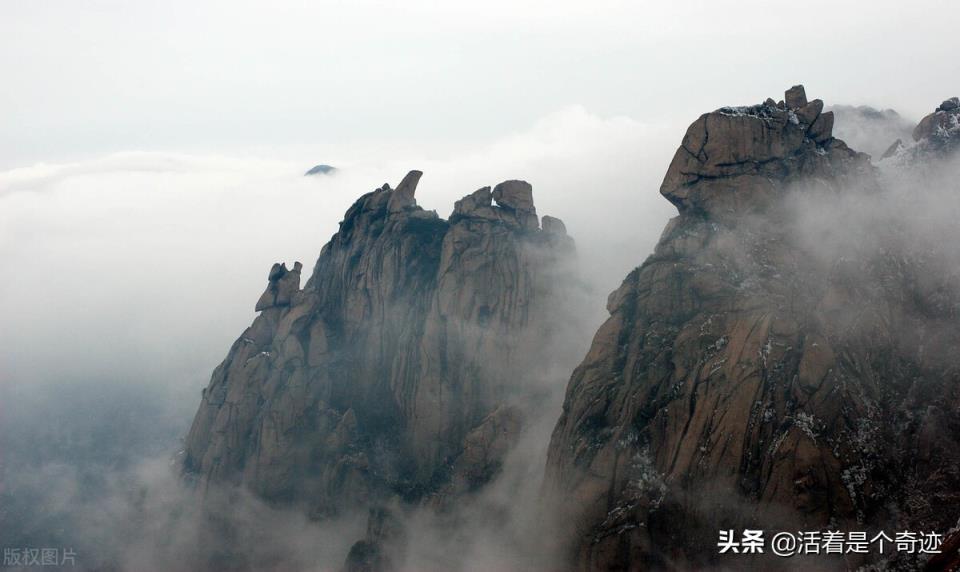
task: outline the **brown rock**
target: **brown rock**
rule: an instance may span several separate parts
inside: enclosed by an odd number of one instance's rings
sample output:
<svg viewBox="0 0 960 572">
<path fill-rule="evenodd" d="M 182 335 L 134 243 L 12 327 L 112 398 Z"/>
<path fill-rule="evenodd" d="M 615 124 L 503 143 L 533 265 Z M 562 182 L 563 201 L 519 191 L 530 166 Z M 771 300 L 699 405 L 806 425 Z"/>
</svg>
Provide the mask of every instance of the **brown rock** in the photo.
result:
<svg viewBox="0 0 960 572">
<path fill-rule="evenodd" d="M 820 114 L 810 127 L 808 133 L 809 137 L 818 143 L 824 143 L 832 138 L 832 134 L 834 122 L 834 115 L 832 111 Z"/>
<path fill-rule="evenodd" d="M 543 495 L 562 509 L 554 520 L 568 525 L 558 544 L 568 547 L 566 564 L 573 570 L 714 569 L 734 567 L 779 571 L 797 565 L 764 555 L 735 562 L 717 554 L 717 529 L 804 530 L 946 530 L 960 517 L 960 427 L 948 411 L 960 411 L 960 357 L 950 349 L 960 342 L 960 326 L 952 309 L 932 336 L 924 334 L 933 316 L 914 286 L 939 273 L 947 250 L 909 255 L 880 248 L 874 255 L 814 252 L 796 241 L 790 199 L 814 185 L 828 196 L 840 195 L 852 180 L 871 189 L 880 183 L 867 159 L 830 136 L 832 115 L 822 112 L 812 126 L 796 125 L 766 106 L 722 109 L 700 117 L 688 130 L 660 189 L 681 211 L 666 227 L 653 254 L 608 298 L 609 318 L 598 330 L 586 358 L 573 373 L 549 449 Z M 815 564 L 830 569 L 866 566 L 872 557 L 850 562 L 824 556 Z M 945 307 L 960 308 L 960 294 L 953 290 Z"/>
<path fill-rule="evenodd" d="M 499 220 L 499 217 L 492 206 L 492 193 L 490 187 L 484 187 L 455 202 L 453 213 L 451 215 L 451 219 L 463 216 L 471 216 L 493 220 Z"/>
<path fill-rule="evenodd" d="M 806 105 L 797 110 L 796 114 L 799 120 L 803 123 L 810 125 L 814 123 L 821 113 L 824 106 L 823 101 L 819 99 L 815 99 Z"/>
<path fill-rule="evenodd" d="M 388 207 L 389 213 L 398 212 L 416 206 L 416 201 L 414 196 L 417 185 L 422 175 L 422 171 L 412 170 L 406 175 L 398 186 L 396 190 L 391 193 Z"/>
<path fill-rule="evenodd" d="M 268 276 L 268 286 L 256 304 L 255 310 L 259 312 L 277 306 L 288 306 L 295 294 L 299 291 L 300 273 L 302 266 L 300 262 L 296 262 L 294 270 L 288 270 L 284 264 L 276 263 L 272 266 Z"/>
<path fill-rule="evenodd" d="M 659 191 L 682 211 L 691 210 L 721 218 L 752 210 L 762 210 L 777 194 L 778 180 L 798 176 L 821 163 L 855 163 L 866 169 L 868 157 L 850 150 L 840 143 L 830 145 L 833 120 L 832 112 L 819 113 L 810 125 L 803 123 L 799 117 L 810 118 L 823 104 L 817 100 L 796 112 L 796 119 L 791 118 L 792 112 L 762 105 L 738 108 L 725 108 L 703 115 L 689 127 L 668 169 Z M 827 149 L 826 156 L 817 150 L 818 145 Z"/>
<path fill-rule="evenodd" d="M 501 207 L 513 209 L 520 212 L 535 212 L 532 195 L 532 188 L 530 184 L 524 181 L 516 180 L 509 180 L 496 185 L 493 190 L 492 197 L 495 202 Z"/>
<path fill-rule="evenodd" d="M 337 233 L 325 244 L 305 288 L 299 289 L 301 266 L 274 265 L 254 322 L 234 344 L 213 375 L 187 438 L 182 468 L 186 476 L 206 486 L 221 483 L 241 484 L 268 501 L 298 506 L 315 518 L 379 504 L 398 494 L 413 504 L 444 490 L 454 498 L 497 474 L 502 455 L 513 443 L 520 420 L 505 404 L 507 383 L 516 392 L 533 382 L 555 339 L 553 324 L 566 310 L 557 301 L 565 285 L 560 262 L 572 253 L 571 239 L 540 231 L 529 184 L 515 180 L 479 190 L 458 201 L 449 222 L 417 206 L 413 194 L 421 173 L 412 170 L 394 191 L 387 185 L 361 197 L 348 209 Z M 563 227 L 558 220 L 548 225 L 553 234 Z"/>
</svg>

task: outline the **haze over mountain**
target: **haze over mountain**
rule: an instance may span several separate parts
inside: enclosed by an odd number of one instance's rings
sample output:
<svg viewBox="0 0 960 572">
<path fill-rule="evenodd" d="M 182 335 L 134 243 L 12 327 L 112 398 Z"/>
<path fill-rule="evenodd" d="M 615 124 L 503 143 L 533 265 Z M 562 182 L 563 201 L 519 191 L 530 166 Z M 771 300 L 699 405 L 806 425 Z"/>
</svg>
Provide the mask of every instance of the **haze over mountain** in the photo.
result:
<svg viewBox="0 0 960 572">
<path fill-rule="evenodd" d="M 82 2 L 7 3 L 0 25 L 0 270 L 0 548 L 69 548 L 86 570 L 515 570 L 703 568 L 957 569 L 959 558 L 956 376 L 958 116 L 953 6 L 944 1 L 780 4 L 761 2 L 404 2 Z M 950 535 L 940 557 L 821 556 L 778 560 L 716 554 L 718 529 L 928 529 Z M 826 104 L 802 101 L 800 90 L 757 103 L 802 79 Z"/>
</svg>

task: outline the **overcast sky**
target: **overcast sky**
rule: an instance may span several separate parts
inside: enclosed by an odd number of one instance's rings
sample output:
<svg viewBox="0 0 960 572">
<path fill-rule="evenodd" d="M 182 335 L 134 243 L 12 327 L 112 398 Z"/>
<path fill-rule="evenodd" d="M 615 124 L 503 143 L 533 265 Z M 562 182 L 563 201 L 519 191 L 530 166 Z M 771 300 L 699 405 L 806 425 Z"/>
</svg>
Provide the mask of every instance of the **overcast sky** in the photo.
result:
<svg viewBox="0 0 960 572">
<path fill-rule="evenodd" d="M 702 113 L 726 105 L 755 104 L 799 82 L 825 102 L 895 108 L 914 122 L 949 96 L 960 95 L 956 1 L 915 0 L 770 2 L 766 1 L 472 1 L 336 2 L 153 0 L 0 0 L 0 317 L 0 501 L 16 503 L 0 519 L 40 533 L 39 546 L 49 546 L 52 529 L 93 533 L 97 539 L 129 539 L 111 492 L 90 493 L 75 475 L 113 475 L 121 459 L 164 467 L 187 429 L 212 371 L 251 320 L 273 262 L 301 260 L 308 271 L 353 200 L 387 181 L 395 185 L 412 167 L 425 171 L 416 196 L 420 205 L 447 217 L 455 200 L 482 186 L 517 177 L 532 182 L 538 212 L 561 217 L 576 240 L 588 311 L 601 323 L 608 293 L 650 253 L 674 208 L 656 192 L 686 127 Z M 303 177 L 304 170 L 321 161 L 340 168 L 334 176 Z M 583 353 L 595 327 L 583 332 Z"/>
<path fill-rule="evenodd" d="M 950 0 L 847 2 L 686 1 L 640 2 L 403 1 L 266 2 L 173 0 L 155 1 L 1 0 L 0 9 L 0 168 L 86 158 L 114 151 L 145 150 L 219 152 L 251 149 L 282 155 L 284 145 L 430 141 L 450 144 L 486 140 L 529 126 L 548 113 L 576 104 L 599 116 L 626 116 L 642 122 L 675 121 L 687 124 L 700 113 L 727 104 L 748 104 L 779 94 L 792 83 L 805 82 L 809 94 L 832 103 L 863 103 L 893 108 L 916 119 L 959 90 L 955 6 Z"/>
</svg>

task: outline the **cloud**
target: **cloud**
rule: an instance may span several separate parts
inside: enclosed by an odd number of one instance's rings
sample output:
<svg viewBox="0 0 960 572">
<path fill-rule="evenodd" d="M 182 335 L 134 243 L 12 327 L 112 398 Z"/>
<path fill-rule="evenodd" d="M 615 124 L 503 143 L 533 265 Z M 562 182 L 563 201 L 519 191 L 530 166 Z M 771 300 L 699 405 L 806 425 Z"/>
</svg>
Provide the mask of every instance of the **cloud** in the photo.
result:
<svg viewBox="0 0 960 572">
<path fill-rule="evenodd" d="M 547 115 L 530 128 L 480 145 L 376 145 L 272 149 L 258 157 L 146 152 L 119 153 L 77 162 L 39 165 L 0 172 L 0 276 L 0 310 L 6 323 L 0 334 L 0 476 L 3 500 L 0 530 L 17 529 L 16 542 L 83 548 L 90 563 L 120 560 L 125 569 L 148 569 L 173 553 L 197 556 L 190 533 L 206 526 L 192 510 L 190 496 L 169 472 L 168 459 L 178 448 L 212 370 L 251 318 L 272 262 L 302 260 L 308 270 L 354 199 L 386 182 L 396 184 L 409 168 L 424 170 L 417 202 L 447 217 L 454 201 L 480 187 L 514 177 L 531 181 L 539 213 L 562 217 L 575 239 L 590 291 L 583 313 L 590 317 L 568 362 L 586 350 L 587 338 L 603 315 L 605 295 L 649 253 L 672 207 L 658 195 L 659 180 L 682 129 L 669 125 L 646 125 L 624 117 L 602 118 L 576 106 Z M 313 536 L 289 532 L 307 525 L 294 514 L 279 514 L 249 498 L 237 504 L 233 525 L 238 534 L 262 534 L 262 551 L 244 555 L 251 561 L 268 562 L 281 549 L 297 562 L 342 560 L 343 543 L 361 536 L 351 528 L 320 557 L 309 545 Z M 537 474 L 559 400 L 560 390 L 511 466 L 510 475 Z M 339 167 L 333 176 L 304 177 L 303 172 L 320 161 Z M 562 392 L 567 373 L 550 370 L 553 382 Z M 503 491 L 495 489 L 487 504 L 502 505 Z M 236 523 L 257 521 L 251 531 Z M 484 534 L 483 543 L 503 540 Z M 173 529 L 176 537 L 157 545 Z"/>
</svg>

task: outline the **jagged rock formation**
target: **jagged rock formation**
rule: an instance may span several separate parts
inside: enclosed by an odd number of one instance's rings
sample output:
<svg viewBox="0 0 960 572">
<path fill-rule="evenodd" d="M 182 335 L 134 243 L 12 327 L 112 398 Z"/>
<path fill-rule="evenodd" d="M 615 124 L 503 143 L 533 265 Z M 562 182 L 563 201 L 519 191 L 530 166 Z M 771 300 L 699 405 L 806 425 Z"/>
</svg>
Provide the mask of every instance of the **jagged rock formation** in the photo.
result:
<svg viewBox="0 0 960 572">
<path fill-rule="evenodd" d="M 302 505 L 314 518 L 367 507 L 394 497 L 417 503 L 436 492 L 480 486 L 497 472 L 498 462 L 524 422 L 511 403 L 537 375 L 536 363 L 550 346 L 552 331 L 564 318 L 557 300 L 564 281 L 563 267 L 572 255 L 572 243 L 559 220 L 546 217 L 541 230 L 529 183 L 513 180 L 479 190 L 458 201 L 449 221 L 419 207 L 414 195 L 421 172 L 411 171 L 394 190 L 387 185 L 357 199 L 322 252 L 305 287 L 300 289 L 300 262 L 291 270 L 277 263 L 269 272 L 267 289 L 257 303 L 258 317 L 237 340 L 213 375 L 188 436 L 182 463 L 184 473 L 204 487 L 213 483 L 242 484 L 269 501 Z M 373 533 L 369 545 L 358 546 L 352 566 L 380 558 Z"/>
<path fill-rule="evenodd" d="M 722 109 L 703 115 L 690 126 L 664 178 L 660 192 L 678 208 L 653 253 L 608 299 L 609 318 L 600 328 L 587 355 L 570 380 L 562 413 L 551 438 L 544 497 L 560 508 L 559 521 L 570 523 L 569 536 L 562 539 L 573 568 L 581 570 L 692 569 L 709 565 L 770 570 L 786 567 L 855 567 L 868 557 L 817 555 L 807 560 L 717 555 L 718 529 L 809 530 L 940 530 L 951 528 L 960 514 L 960 372 L 957 276 L 943 272 L 936 248 L 915 256 L 891 228 L 876 231 L 877 248 L 843 243 L 826 248 L 797 238 L 817 233 L 797 226 L 796 205 L 804 197 L 824 197 L 828 203 L 856 190 L 869 198 L 879 183 L 869 159 L 831 136 L 832 118 L 818 99 L 807 103 L 802 87 L 793 87 L 782 102 Z M 945 125 L 941 115 L 920 125 Z"/>
<path fill-rule="evenodd" d="M 944 101 L 934 112 L 924 117 L 912 132 L 913 142 L 907 143 L 898 138 L 886 151 L 881 158 L 888 163 L 899 167 L 927 163 L 932 158 L 942 158 L 954 154 L 960 147 L 960 98 L 954 97 Z"/>
</svg>

